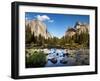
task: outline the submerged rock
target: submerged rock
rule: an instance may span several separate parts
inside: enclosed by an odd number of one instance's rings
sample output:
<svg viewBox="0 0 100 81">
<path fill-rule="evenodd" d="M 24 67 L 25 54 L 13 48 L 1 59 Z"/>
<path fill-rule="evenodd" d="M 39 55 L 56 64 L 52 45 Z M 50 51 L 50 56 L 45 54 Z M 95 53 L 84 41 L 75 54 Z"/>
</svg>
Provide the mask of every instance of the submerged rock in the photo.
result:
<svg viewBox="0 0 100 81">
<path fill-rule="evenodd" d="M 57 64 L 57 59 L 55 58 L 50 59 L 51 62 L 55 64 L 56 62 Z"/>
<path fill-rule="evenodd" d="M 67 57 L 64 57 L 61 61 L 60 59 L 60 63 L 65 64 L 68 62 Z"/>
</svg>

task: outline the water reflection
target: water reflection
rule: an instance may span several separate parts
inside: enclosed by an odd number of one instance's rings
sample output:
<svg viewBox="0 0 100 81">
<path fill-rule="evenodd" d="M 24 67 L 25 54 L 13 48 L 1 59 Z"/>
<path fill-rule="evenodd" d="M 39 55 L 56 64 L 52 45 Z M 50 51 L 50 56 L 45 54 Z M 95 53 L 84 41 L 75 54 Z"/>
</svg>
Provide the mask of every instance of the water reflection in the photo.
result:
<svg viewBox="0 0 100 81">
<path fill-rule="evenodd" d="M 78 51 L 73 54 L 72 55 L 68 53 L 68 50 L 64 49 L 58 49 L 52 48 L 54 49 L 49 49 L 47 57 L 47 62 L 45 66 L 46 67 L 50 67 L 57 66 L 55 67 L 60 66 L 66 66 L 79 65 L 88 65 L 89 63 L 89 53 L 82 52 L 85 54 L 82 54 L 82 53 Z M 86 60 L 87 57 L 87 62 Z"/>
</svg>

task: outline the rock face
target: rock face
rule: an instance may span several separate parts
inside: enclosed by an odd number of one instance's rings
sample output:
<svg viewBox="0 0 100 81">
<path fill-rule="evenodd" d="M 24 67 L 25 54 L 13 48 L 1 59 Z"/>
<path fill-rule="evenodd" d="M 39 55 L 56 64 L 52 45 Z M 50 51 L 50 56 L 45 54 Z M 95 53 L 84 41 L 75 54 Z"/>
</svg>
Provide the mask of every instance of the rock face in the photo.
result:
<svg viewBox="0 0 100 81">
<path fill-rule="evenodd" d="M 51 36 L 47 29 L 46 25 L 41 21 L 37 20 L 33 20 L 29 21 L 27 20 L 25 23 L 26 30 L 29 29 L 30 29 L 31 34 L 35 33 L 33 34 L 38 37 L 40 35 L 46 39 L 51 38 Z"/>
<path fill-rule="evenodd" d="M 86 23 L 77 22 L 74 28 L 76 29 L 78 34 L 89 32 L 89 25 L 85 24 Z"/>
<path fill-rule="evenodd" d="M 31 32 L 32 35 L 35 34 L 33 35 L 38 37 L 40 35 L 46 39 L 51 38 L 52 38 L 51 34 L 49 33 L 47 29 L 46 24 L 39 20 L 27 20 L 25 23 L 26 30 L 30 30 L 28 31 Z M 84 33 L 88 32 L 89 34 L 89 25 L 85 24 L 86 23 L 76 22 L 75 26 L 73 27 L 68 28 L 68 29 L 69 30 L 65 31 L 65 35 L 64 36 L 72 37 L 73 36 L 77 33 L 78 34 Z"/>
<path fill-rule="evenodd" d="M 89 25 L 85 24 L 86 23 L 77 22 L 74 27 L 70 27 L 65 33 L 65 36 L 71 37 L 75 35 L 76 33 L 79 34 L 88 32 L 89 34 Z"/>
<path fill-rule="evenodd" d="M 71 37 L 76 34 L 76 30 L 74 28 L 70 28 L 65 32 L 65 36 Z"/>
</svg>

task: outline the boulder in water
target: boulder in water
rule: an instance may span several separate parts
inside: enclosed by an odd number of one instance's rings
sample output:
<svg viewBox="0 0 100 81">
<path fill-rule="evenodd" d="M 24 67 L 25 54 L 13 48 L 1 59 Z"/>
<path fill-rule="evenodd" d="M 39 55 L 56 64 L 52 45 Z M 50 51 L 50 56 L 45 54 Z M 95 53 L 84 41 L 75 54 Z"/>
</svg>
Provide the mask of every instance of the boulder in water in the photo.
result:
<svg viewBox="0 0 100 81">
<path fill-rule="evenodd" d="M 61 61 L 60 59 L 60 63 L 65 64 L 68 62 L 67 58 L 65 56 Z"/>
<path fill-rule="evenodd" d="M 50 59 L 51 62 L 55 64 L 56 62 L 57 64 L 57 59 L 55 58 Z"/>
</svg>

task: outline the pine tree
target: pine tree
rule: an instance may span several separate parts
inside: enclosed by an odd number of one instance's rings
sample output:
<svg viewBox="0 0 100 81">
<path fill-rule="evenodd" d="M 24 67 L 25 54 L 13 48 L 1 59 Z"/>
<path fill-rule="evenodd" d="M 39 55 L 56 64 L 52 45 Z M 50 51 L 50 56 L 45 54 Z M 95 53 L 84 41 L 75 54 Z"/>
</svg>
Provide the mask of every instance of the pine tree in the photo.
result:
<svg viewBox="0 0 100 81">
<path fill-rule="evenodd" d="M 32 40 L 32 36 L 31 31 L 28 24 L 25 31 L 25 39 L 26 43 L 31 43 L 32 42 L 31 38 Z"/>
</svg>

